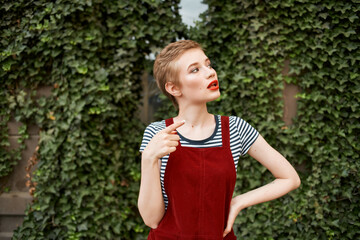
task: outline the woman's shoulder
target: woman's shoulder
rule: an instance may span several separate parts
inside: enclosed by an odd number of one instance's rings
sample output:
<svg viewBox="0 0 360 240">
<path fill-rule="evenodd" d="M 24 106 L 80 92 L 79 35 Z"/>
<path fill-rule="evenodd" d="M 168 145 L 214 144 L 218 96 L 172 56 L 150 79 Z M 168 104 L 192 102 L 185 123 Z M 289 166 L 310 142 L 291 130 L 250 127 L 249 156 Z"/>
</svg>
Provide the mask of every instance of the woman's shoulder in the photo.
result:
<svg viewBox="0 0 360 240">
<path fill-rule="evenodd" d="M 145 134 L 147 132 L 153 134 L 151 135 L 155 135 L 158 132 L 162 130 L 166 127 L 165 124 L 165 120 L 159 120 L 161 121 L 156 121 L 152 122 L 149 124 L 147 126 L 145 130 Z"/>
<path fill-rule="evenodd" d="M 245 122 L 245 119 L 240 116 L 234 115 L 225 115 L 215 114 L 216 116 L 221 117 L 229 117 L 229 119 L 234 120 L 244 120 Z"/>
<path fill-rule="evenodd" d="M 219 118 L 224 117 L 228 117 L 229 119 L 230 124 L 234 124 L 235 122 L 237 123 L 241 121 L 243 121 L 245 120 L 241 118 L 241 117 L 233 115 L 221 115 L 217 114 L 215 115 Z"/>
<path fill-rule="evenodd" d="M 152 138 L 155 135 L 160 131 L 165 128 L 165 120 L 160 120 L 162 121 L 158 121 L 152 122 L 148 125 L 144 131 L 143 137 L 140 148 L 140 152 L 144 151 L 144 150 L 149 142 Z"/>
<path fill-rule="evenodd" d="M 229 122 L 230 128 L 236 128 L 239 133 L 242 133 L 247 132 L 250 130 L 255 130 L 255 129 L 249 122 L 242 118 L 243 117 L 233 115 L 229 115 Z M 218 116 L 220 119 L 222 115 L 218 115 Z"/>
</svg>

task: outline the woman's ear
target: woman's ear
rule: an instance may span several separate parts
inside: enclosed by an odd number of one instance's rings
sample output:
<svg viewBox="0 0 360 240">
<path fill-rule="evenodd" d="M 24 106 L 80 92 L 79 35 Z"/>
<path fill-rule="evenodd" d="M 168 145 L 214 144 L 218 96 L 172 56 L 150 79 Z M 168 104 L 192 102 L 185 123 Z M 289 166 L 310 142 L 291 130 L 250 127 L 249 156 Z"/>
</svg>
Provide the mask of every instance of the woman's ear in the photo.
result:
<svg viewBox="0 0 360 240">
<path fill-rule="evenodd" d="M 166 91 L 173 96 L 180 97 L 182 94 L 179 87 L 177 86 L 172 82 L 166 82 L 165 87 Z"/>
</svg>

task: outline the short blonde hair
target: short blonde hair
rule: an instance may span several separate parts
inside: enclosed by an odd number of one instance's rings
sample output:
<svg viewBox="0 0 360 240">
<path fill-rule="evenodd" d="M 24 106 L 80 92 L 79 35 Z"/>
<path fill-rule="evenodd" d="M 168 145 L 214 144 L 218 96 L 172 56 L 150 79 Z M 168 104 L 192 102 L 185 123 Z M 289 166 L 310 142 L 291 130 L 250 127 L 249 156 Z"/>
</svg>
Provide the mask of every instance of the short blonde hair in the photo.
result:
<svg viewBox="0 0 360 240">
<path fill-rule="evenodd" d="M 199 43 L 191 40 L 181 40 L 168 44 L 157 56 L 153 68 L 153 72 L 157 85 L 160 89 L 172 102 L 175 108 L 179 109 L 178 104 L 174 96 L 167 92 L 164 85 L 168 82 L 173 82 L 176 86 L 180 86 L 178 76 L 178 70 L 176 67 L 176 60 L 184 53 L 188 50 L 196 48 L 204 50 Z"/>
</svg>

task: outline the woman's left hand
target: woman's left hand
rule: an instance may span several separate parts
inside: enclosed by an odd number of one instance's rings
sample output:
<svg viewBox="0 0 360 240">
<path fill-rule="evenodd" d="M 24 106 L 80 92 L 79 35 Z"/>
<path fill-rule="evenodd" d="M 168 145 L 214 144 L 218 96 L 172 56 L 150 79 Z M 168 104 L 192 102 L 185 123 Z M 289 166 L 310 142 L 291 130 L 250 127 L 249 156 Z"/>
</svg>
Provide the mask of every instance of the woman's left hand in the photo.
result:
<svg viewBox="0 0 360 240">
<path fill-rule="evenodd" d="M 232 198 L 230 205 L 229 216 L 228 215 L 227 225 L 223 233 L 223 238 L 229 233 L 230 233 L 233 226 L 235 220 L 237 216 L 241 210 L 241 208 L 239 204 L 239 200 L 240 200 L 239 196 Z"/>
</svg>

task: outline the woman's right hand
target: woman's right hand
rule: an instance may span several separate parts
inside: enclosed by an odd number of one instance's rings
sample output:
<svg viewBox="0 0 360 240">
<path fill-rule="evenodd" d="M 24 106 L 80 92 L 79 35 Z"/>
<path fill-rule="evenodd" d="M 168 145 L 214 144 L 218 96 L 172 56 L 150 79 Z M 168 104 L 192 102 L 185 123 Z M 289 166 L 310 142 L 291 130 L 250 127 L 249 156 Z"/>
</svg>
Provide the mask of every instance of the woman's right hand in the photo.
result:
<svg viewBox="0 0 360 240">
<path fill-rule="evenodd" d="M 149 142 L 143 152 L 143 156 L 147 159 L 151 159 L 152 161 L 156 162 L 161 158 L 176 150 L 176 146 L 178 146 L 180 138 L 176 133 L 176 129 L 181 126 L 185 123 L 185 120 L 178 122 L 171 125 L 160 131 L 155 135 L 153 137 Z"/>
</svg>

